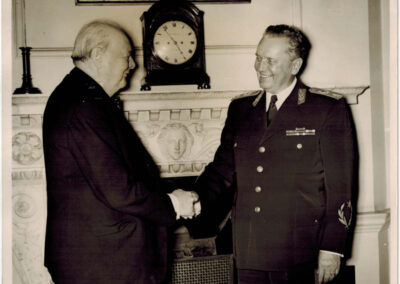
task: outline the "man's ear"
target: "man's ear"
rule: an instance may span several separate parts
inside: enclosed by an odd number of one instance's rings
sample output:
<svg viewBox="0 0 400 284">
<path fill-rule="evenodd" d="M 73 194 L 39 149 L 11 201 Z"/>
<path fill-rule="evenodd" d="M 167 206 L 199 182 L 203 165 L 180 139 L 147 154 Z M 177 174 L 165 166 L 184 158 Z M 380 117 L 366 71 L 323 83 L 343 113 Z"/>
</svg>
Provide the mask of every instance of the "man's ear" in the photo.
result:
<svg viewBox="0 0 400 284">
<path fill-rule="evenodd" d="M 297 75 L 300 70 L 301 67 L 303 63 L 303 59 L 299 57 L 300 58 L 297 58 L 292 61 L 291 72 L 293 75 Z"/>
<path fill-rule="evenodd" d="M 90 56 L 93 61 L 97 64 L 101 63 L 102 62 L 102 58 L 103 54 L 104 53 L 103 48 L 99 47 L 96 47 L 92 49 Z"/>
</svg>

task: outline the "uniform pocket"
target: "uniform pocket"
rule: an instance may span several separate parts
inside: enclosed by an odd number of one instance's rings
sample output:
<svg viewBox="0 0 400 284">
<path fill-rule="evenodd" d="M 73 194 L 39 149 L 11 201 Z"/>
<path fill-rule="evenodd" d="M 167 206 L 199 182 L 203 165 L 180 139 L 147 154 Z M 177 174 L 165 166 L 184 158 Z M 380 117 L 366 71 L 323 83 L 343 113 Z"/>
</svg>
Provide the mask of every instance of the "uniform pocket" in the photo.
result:
<svg viewBox="0 0 400 284">
<path fill-rule="evenodd" d="M 281 141 L 277 141 L 278 144 L 274 145 L 274 149 L 278 151 L 277 155 L 281 156 L 282 163 L 287 164 L 287 168 L 292 172 L 297 173 L 318 173 L 322 171 L 322 165 L 319 141 L 318 136 L 285 136 Z"/>
<path fill-rule="evenodd" d="M 234 139 L 233 148 L 234 150 L 243 149 L 247 149 L 248 146 L 250 142 L 251 138 L 251 136 L 246 136 L 240 135 L 242 136 L 236 136 Z"/>
</svg>

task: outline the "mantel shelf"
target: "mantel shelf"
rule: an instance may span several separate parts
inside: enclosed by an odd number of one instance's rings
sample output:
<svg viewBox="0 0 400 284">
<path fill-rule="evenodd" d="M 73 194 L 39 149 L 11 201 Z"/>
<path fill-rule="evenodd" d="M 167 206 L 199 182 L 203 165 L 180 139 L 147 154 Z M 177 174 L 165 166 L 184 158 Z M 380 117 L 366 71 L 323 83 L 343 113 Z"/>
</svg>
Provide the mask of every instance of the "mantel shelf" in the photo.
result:
<svg viewBox="0 0 400 284">
<path fill-rule="evenodd" d="M 168 105 L 180 101 L 179 106 L 184 100 L 186 103 L 193 102 L 210 100 L 213 101 L 228 101 L 238 95 L 251 91 L 252 90 L 236 90 L 218 91 L 202 90 L 204 91 L 184 92 L 168 92 L 164 93 L 158 92 L 131 92 L 129 91 L 121 93 L 121 99 L 129 104 L 132 103 L 143 102 L 149 102 L 147 103 L 156 102 L 158 106 L 163 102 L 167 102 Z M 23 95 L 13 95 L 12 97 L 13 113 L 23 113 L 29 105 L 29 110 L 34 110 L 36 114 L 42 113 L 46 102 L 50 94 L 25 94 Z M 358 97 L 366 92 L 369 87 L 370 86 L 344 87 L 326 87 L 321 89 L 327 90 L 345 97 L 348 104 L 358 104 Z"/>
</svg>

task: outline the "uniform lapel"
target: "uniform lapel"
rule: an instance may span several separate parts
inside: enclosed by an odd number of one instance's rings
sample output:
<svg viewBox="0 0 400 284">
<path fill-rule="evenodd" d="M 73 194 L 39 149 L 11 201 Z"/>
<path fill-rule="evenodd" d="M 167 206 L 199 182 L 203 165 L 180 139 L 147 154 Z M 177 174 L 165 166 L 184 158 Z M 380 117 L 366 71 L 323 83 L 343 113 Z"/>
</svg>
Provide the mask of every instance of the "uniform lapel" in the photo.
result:
<svg viewBox="0 0 400 284">
<path fill-rule="evenodd" d="M 251 136 L 257 136 L 262 135 L 265 131 L 267 127 L 266 122 L 266 106 L 265 108 L 266 102 L 266 96 L 264 91 L 260 97 L 257 96 L 256 100 L 254 100 L 249 112 L 248 116 L 246 119 L 247 124 L 244 128 L 251 131 Z"/>
<path fill-rule="evenodd" d="M 296 113 L 299 111 L 300 107 L 303 102 L 300 103 L 298 97 L 299 93 L 299 89 L 303 89 L 304 85 L 299 80 L 291 93 L 282 105 L 278 111 L 274 119 L 271 123 L 265 130 L 263 135 L 259 142 L 260 145 L 275 135 L 280 133 L 292 126 L 296 124 L 295 120 L 299 117 Z"/>
</svg>

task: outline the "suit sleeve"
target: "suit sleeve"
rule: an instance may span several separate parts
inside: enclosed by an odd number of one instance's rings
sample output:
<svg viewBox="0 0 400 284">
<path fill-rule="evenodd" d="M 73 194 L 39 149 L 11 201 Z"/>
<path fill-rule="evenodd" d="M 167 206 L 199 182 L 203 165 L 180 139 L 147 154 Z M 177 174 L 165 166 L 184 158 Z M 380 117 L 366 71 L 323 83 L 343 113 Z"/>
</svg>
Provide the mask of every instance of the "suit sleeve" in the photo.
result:
<svg viewBox="0 0 400 284">
<path fill-rule="evenodd" d="M 176 216 L 171 201 L 167 194 L 156 188 L 149 188 L 149 183 L 144 181 L 140 173 L 136 172 L 126 160 L 121 150 L 120 143 L 115 131 L 111 118 L 107 116 L 106 108 L 102 107 L 101 103 L 95 102 L 89 102 L 79 105 L 69 124 L 69 134 L 68 139 L 74 156 L 80 169 L 90 186 L 95 196 L 108 207 L 124 213 L 143 218 L 160 225 L 169 225 L 174 222 Z M 149 166 L 143 163 L 142 167 Z M 128 147 L 135 147 L 134 144 Z"/>
<path fill-rule="evenodd" d="M 344 254 L 347 240 L 353 217 L 353 213 L 352 194 L 354 189 L 355 165 L 356 150 L 355 147 L 355 135 L 350 114 L 344 99 L 340 99 L 332 106 L 328 112 L 322 127 L 321 139 L 320 139 L 325 178 L 326 206 L 325 222 L 323 225 L 323 230 L 320 249 Z"/>
</svg>

